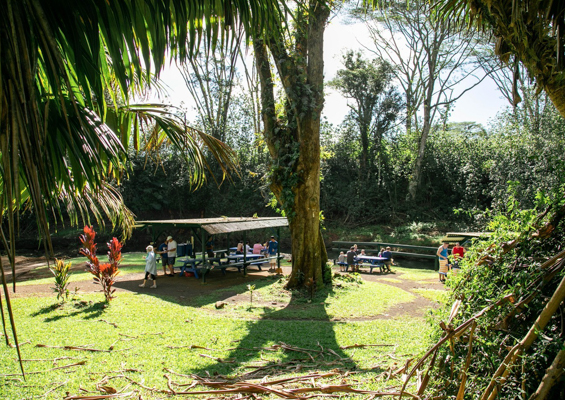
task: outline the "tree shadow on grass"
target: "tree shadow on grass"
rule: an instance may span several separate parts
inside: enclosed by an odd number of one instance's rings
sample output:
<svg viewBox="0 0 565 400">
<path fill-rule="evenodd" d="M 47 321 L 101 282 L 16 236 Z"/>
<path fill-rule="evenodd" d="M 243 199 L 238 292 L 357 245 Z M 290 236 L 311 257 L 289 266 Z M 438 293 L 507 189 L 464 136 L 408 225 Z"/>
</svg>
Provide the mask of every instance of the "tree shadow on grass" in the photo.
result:
<svg viewBox="0 0 565 400">
<path fill-rule="evenodd" d="M 51 322 L 60 320 L 66 318 L 81 315 L 83 319 L 92 319 L 100 317 L 104 312 L 106 308 L 106 302 L 89 302 L 87 303 L 79 302 L 72 303 L 73 311 L 47 317 L 42 322 Z M 71 303 L 64 303 L 62 306 L 60 303 L 56 303 L 42 308 L 30 315 L 33 317 L 49 314 L 60 308 L 71 306 Z"/>
<path fill-rule="evenodd" d="M 331 293 L 331 289 L 321 289 L 310 303 L 308 293 L 293 292 L 290 302 L 283 309 L 269 310 L 261 319 L 245 321 L 246 334 L 229 353 L 227 357 L 219 360 L 215 363 L 195 370 L 189 367 L 185 372 L 202 376 L 221 374 L 238 380 L 259 379 L 268 376 L 299 373 L 304 375 L 310 371 L 352 370 L 357 368 L 356 363 L 341 349 L 336 337 L 335 326 L 341 322 L 330 320 L 323 302 Z M 316 308 L 315 319 L 302 317 L 295 310 L 308 307 Z M 226 364 L 225 360 L 234 361 Z"/>
</svg>

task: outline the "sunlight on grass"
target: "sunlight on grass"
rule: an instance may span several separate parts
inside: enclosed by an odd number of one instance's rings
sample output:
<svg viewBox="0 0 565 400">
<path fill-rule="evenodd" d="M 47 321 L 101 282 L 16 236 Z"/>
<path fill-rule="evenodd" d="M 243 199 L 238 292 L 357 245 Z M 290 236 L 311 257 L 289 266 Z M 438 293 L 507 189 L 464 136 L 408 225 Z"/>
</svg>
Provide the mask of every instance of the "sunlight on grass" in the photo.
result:
<svg viewBox="0 0 565 400">
<path fill-rule="evenodd" d="M 401 289 L 381 283 L 367 282 L 361 284 L 354 282 L 345 282 L 329 291 L 323 290 L 317 293 L 312 299 L 306 294 L 299 296 L 293 296 L 292 292 L 283 290 L 284 279 L 274 281 L 271 277 L 255 281 L 256 287 L 253 293 L 254 306 L 250 306 L 250 295 L 245 284 L 237 285 L 230 288 L 216 291 L 202 299 L 204 308 L 213 311 L 215 302 L 226 297 L 226 294 L 234 296 L 238 295 L 244 301 L 233 304 L 229 302 L 222 311 L 225 315 L 247 317 L 283 318 L 342 319 L 372 317 L 382 314 L 391 307 L 398 304 L 413 301 L 414 295 Z"/>
<path fill-rule="evenodd" d="M 59 308 L 54 298 L 15 298 L 13 303 L 21 343 L 32 342 L 21 346 L 23 359 L 45 361 L 25 361 L 27 372 L 44 371 L 28 375 L 26 383 L 9 374 L 19 374 L 14 348 L 0 346 L 0 385 L 3 398 L 14 399 L 41 397 L 50 390 L 55 389 L 44 398 L 61 400 L 67 391 L 72 395 L 81 395 L 81 389 L 97 393 L 96 385 L 106 375 L 113 377 L 106 385 L 120 390 L 130 383 L 120 375 L 150 387 L 167 390 L 167 381 L 163 373 L 198 374 L 202 376 L 218 374 L 230 376 L 254 371 L 244 366 L 259 363 L 265 364 L 267 360 L 279 362 L 295 362 L 304 366 L 299 370 L 281 368 L 277 375 L 302 375 L 310 371 L 329 371 L 335 368 L 356 369 L 361 388 L 376 389 L 392 383 L 372 379 L 385 367 L 422 353 L 429 344 L 430 327 L 420 318 L 403 318 L 357 322 L 331 322 L 327 320 L 275 319 L 253 320 L 203 312 L 198 308 L 184 306 L 172 298 L 143 294 L 121 293 L 108 308 L 104 307 L 102 294 L 80 295 L 81 301 L 67 303 Z M 357 291 L 363 296 L 342 292 L 335 303 L 330 303 L 328 309 L 344 306 L 345 302 L 361 298 L 367 303 L 369 293 L 380 295 L 393 288 L 386 285 L 360 285 Z M 332 349 L 337 355 L 318 356 L 314 363 L 304 353 L 260 350 L 281 342 L 313 351 Z M 139 396 L 148 399 L 164 398 L 162 393 L 148 391 L 135 384 L 126 390 L 140 390 Z M 61 348 L 36 347 L 37 344 L 52 346 L 81 346 L 106 351 L 102 352 L 65 350 Z M 339 349 L 356 344 L 387 344 L 392 346 L 361 348 Z M 78 363 L 84 361 L 84 365 L 55 370 L 49 369 Z M 234 360 L 234 364 L 219 362 L 209 357 Z M 188 345 L 198 345 L 208 349 L 190 349 Z M 188 380 L 174 375 L 175 381 Z"/>
<path fill-rule="evenodd" d="M 393 283 L 400 283 L 403 281 L 399 279 L 389 278 L 383 278 L 379 280 Z"/>
<path fill-rule="evenodd" d="M 398 267 L 393 267 L 393 271 L 397 273 L 403 279 L 418 281 L 434 281 L 438 279 L 437 271 L 425 269 L 414 269 Z"/>
<path fill-rule="evenodd" d="M 145 261 L 143 257 L 146 253 L 124 253 L 122 261 L 120 265 L 120 273 L 117 277 L 124 275 L 143 272 L 145 267 Z M 71 262 L 73 270 L 69 281 L 69 283 L 87 281 L 92 280 L 93 275 L 84 270 L 86 263 L 86 257 L 77 257 L 75 258 L 65 259 L 65 262 Z M 22 286 L 48 284 L 52 284 L 54 279 L 48 269 L 47 265 L 35 268 L 34 271 L 40 271 L 44 274 L 50 274 L 46 277 L 27 279 L 29 277 L 25 275 L 21 278 L 25 279 L 17 282 L 17 284 Z M 106 255 L 104 254 L 98 254 L 99 259 L 104 262 L 106 262 Z"/>
<path fill-rule="evenodd" d="M 442 304 L 446 302 L 448 293 L 444 290 L 435 289 L 417 288 L 418 289 L 413 289 L 413 291 L 430 300 Z"/>
</svg>

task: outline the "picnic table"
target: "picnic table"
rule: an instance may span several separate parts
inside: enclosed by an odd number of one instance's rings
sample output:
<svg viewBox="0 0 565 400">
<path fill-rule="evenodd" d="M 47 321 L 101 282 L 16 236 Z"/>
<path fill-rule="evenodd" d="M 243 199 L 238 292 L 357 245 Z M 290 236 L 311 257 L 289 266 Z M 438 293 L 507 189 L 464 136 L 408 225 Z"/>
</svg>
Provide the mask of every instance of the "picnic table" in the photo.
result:
<svg viewBox="0 0 565 400">
<path fill-rule="evenodd" d="M 221 258 L 215 257 L 206 258 L 207 264 L 202 266 L 203 259 L 201 257 L 195 258 L 190 258 L 186 257 L 188 258 L 182 259 L 177 260 L 182 263 L 181 269 L 180 276 L 183 276 L 185 272 L 192 272 L 197 280 L 199 278 L 198 274 L 199 270 L 204 269 L 207 271 L 216 267 L 217 266 L 219 267 L 224 275 L 226 274 L 225 269 L 228 265 L 226 264 L 222 264 Z"/>
<path fill-rule="evenodd" d="M 261 264 L 264 264 L 256 260 L 266 258 L 261 254 L 256 254 L 248 253 L 246 254 L 235 254 L 227 256 L 228 264 L 225 265 L 229 266 L 232 261 L 234 261 L 234 263 L 230 265 L 238 268 L 239 272 L 243 266 L 244 270 L 247 264 L 252 265 L 256 265 L 260 271 L 262 271 Z M 250 260 L 253 262 L 246 262 Z"/>
<path fill-rule="evenodd" d="M 358 255 L 357 257 L 356 255 L 356 261 L 357 265 L 365 265 L 369 267 L 370 267 L 370 274 L 374 268 L 379 268 L 381 273 L 382 271 L 383 273 L 384 262 L 390 259 L 383 257 L 362 255 Z M 369 264 L 362 264 L 364 260 L 369 262 Z M 346 270 L 347 272 L 347 267 Z"/>
</svg>

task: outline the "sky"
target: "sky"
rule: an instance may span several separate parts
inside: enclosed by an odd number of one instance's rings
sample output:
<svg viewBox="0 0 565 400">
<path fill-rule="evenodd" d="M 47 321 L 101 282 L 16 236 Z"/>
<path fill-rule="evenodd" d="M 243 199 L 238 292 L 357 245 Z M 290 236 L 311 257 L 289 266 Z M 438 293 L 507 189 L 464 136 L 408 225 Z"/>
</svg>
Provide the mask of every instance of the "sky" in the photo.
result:
<svg viewBox="0 0 565 400">
<path fill-rule="evenodd" d="M 324 48 L 325 80 L 328 81 L 334 78 L 336 73 L 342 66 L 341 62 L 342 56 L 347 50 L 351 50 L 364 52 L 367 58 L 372 58 L 371 54 L 367 53 L 364 47 L 371 47 L 372 43 L 363 23 L 346 24 L 338 19 L 333 19 L 326 29 L 324 39 Z M 487 78 L 480 84 L 465 94 L 456 102 L 450 117 L 450 122 L 477 122 L 486 127 L 491 119 L 495 119 L 498 112 L 508 106 L 508 102 L 504 99 L 493 81 Z M 165 102 L 178 107 L 182 101 L 189 110 L 189 119 L 195 115 L 190 115 L 191 103 L 191 98 L 180 73 L 175 65 L 170 65 L 161 74 L 161 79 L 169 87 L 168 96 Z M 341 123 L 348 112 L 347 101 L 343 96 L 333 89 L 325 88 L 325 104 L 323 114 L 330 123 L 337 125 Z"/>
</svg>

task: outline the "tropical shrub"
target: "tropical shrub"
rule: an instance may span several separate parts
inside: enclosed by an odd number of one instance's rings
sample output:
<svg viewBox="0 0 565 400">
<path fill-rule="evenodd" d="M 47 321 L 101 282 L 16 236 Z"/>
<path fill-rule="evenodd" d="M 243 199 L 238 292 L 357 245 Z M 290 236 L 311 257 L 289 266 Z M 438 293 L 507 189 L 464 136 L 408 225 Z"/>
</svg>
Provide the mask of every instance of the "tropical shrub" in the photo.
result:
<svg viewBox="0 0 565 400">
<path fill-rule="evenodd" d="M 562 373 L 562 367 L 565 362 L 565 349 L 563 340 L 565 329 L 563 302 L 565 298 L 565 252 L 563 248 L 565 237 L 565 200 L 562 194 L 549 203 L 548 197 L 537 195 L 537 208 L 526 210 L 519 209 L 517 200 L 511 197 L 504 214 L 500 213 L 493 217 L 488 227 L 493 231 L 491 236 L 474 244 L 464 259 L 462 272 L 451 279 L 449 300 L 436 319 L 441 321 L 436 335 L 438 341 L 415 366 L 410 375 L 414 376 L 417 370 L 426 371 L 417 394 L 426 398 L 521 399 L 565 399 L 565 377 Z"/>
<path fill-rule="evenodd" d="M 57 293 L 57 300 L 67 301 L 70 293 L 68 289 L 70 276 L 71 276 L 70 270 L 71 264 L 70 262 L 66 264 L 61 259 L 55 259 L 55 266 L 49 266 L 50 270 L 54 276 L 55 280 L 55 287 L 51 288 Z"/>
<path fill-rule="evenodd" d="M 113 295 L 115 291 L 112 287 L 115 282 L 115 278 L 119 273 L 118 265 L 121 260 L 121 250 L 123 245 L 115 237 L 107 244 L 108 248 L 108 263 L 101 263 L 96 255 L 97 247 L 96 243 L 94 242 L 96 234 L 92 227 L 84 226 L 84 234 L 80 235 L 80 240 L 83 246 L 80 250 L 80 254 L 88 258 L 87 266 L 87 270 L 94 275 L 94 281 L 102 286 L 103 292 L 108 303 L 115 297 Z"/>
</svg>

